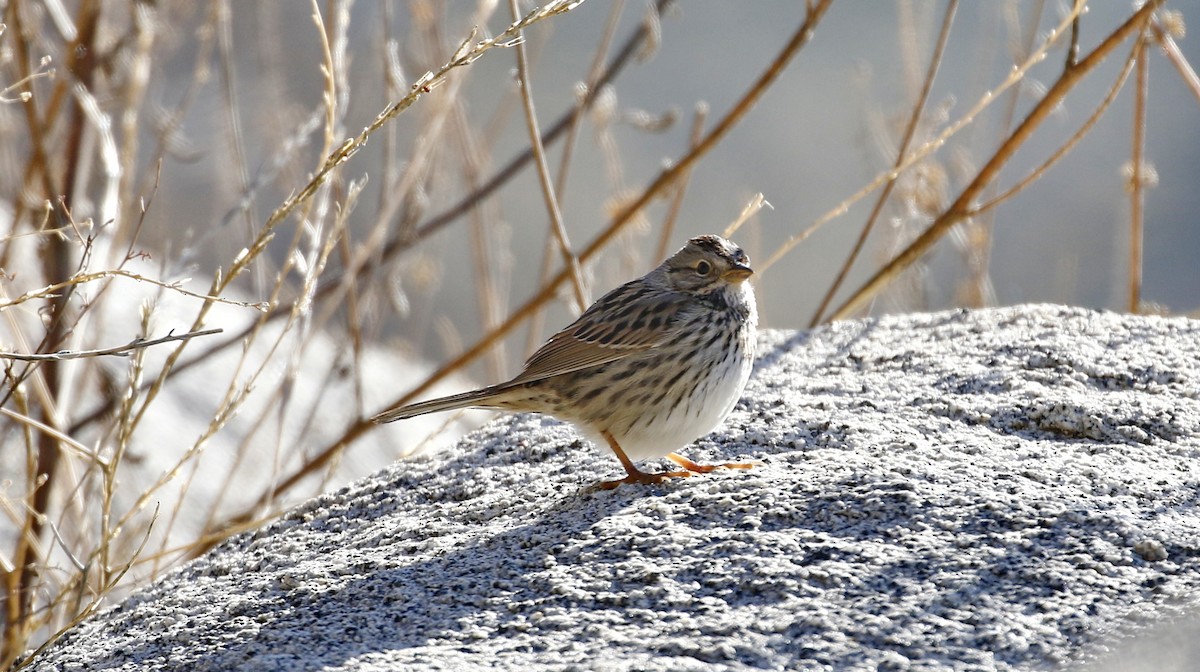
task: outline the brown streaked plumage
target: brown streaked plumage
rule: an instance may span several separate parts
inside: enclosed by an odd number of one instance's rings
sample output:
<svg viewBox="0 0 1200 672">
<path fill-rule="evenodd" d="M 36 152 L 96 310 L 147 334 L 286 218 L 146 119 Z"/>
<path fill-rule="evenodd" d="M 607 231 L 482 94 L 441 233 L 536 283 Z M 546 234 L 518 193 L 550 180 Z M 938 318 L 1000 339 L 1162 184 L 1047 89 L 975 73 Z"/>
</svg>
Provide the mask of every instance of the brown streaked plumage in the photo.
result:
<svg viewBox="0 0 1200 672">
<path fill-rule="evenodd" d="M 589 307 L 577 320 L 557 333 L 530 357 L 521 373 L 510 381 L 468 392 L 387 410 L 371 419 L 380 424 L 427 413 L 469 407 L 546 413 L 573 424 L 596 443 L 609 445 L 627 472 L 627 478 L 600 484 L 612 488 L 624 482 L 653 482 L 710 471 L 716 467 L 697 464 L 672 452 L 715 429 L 739 399 L 752 367 L 757 316 L 752 289 L 744 281 L 753 274 L 747 256 L 738 246 L 716 235 L 698 236 L 648 274 L 612 290 Z M 685 471 L 650 474 L 638 470 L 632 462 L 664 455 L 684 467 Z M 747 463 L 718 466 L 748 468 Z"/>
</svg>

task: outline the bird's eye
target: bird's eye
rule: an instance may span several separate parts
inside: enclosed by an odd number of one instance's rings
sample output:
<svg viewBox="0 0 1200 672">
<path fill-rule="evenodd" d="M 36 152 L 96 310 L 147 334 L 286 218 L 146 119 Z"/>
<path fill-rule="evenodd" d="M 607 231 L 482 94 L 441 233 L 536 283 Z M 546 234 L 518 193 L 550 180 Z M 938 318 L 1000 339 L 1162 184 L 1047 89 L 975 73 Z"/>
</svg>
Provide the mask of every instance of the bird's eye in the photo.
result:
<svg viewBox="0 0 1200 672">
<path fill-rule="evenodd" d="M 700 260 L 695 267 L 696 272 L 700 275 L 707 275 L 711 272 L 712 268 L 711 264 L 704 260 Z"/>
</svg>

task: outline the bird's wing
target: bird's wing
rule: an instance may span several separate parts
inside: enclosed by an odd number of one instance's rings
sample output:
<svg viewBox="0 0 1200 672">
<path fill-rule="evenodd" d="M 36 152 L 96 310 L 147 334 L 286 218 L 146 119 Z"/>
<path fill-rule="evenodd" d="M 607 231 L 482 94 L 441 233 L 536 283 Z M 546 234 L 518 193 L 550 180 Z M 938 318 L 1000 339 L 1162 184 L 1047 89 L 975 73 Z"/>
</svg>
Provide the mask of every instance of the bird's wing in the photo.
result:
<svg viewBox="0 0 1200 672">
<path fill-rule="evenodd" d="M 553 336 L 529 358 L 522 372 L 508 384 L 520 384 L 611 362 L 645 351 L 668 342 L 677 337 L 678 318 L 686 305 L 683 295 L 668 290 L 650 289 L 641 282 L 634 282 L 617 288 L 597 301 L 574 322 Z"/>
</svg>

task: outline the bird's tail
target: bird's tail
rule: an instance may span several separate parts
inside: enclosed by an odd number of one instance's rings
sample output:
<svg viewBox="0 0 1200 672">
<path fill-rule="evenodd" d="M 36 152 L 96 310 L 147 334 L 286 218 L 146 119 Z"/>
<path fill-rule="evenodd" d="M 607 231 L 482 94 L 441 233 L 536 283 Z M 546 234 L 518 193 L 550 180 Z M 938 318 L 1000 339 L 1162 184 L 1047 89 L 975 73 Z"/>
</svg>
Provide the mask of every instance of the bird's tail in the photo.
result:
<svg viewBox="0 0 1200 672">
<path fill-rule="evenodd" d="M 497 407 L 487 402 L 496 398 L 501 390 L 494 387 L 489 387 L 390 409 L 382 412 L 371 418 L 372 422 L 378 424 L 386 423 L 430 413 L 448 410 L 473 407 Z"/>
</svg>

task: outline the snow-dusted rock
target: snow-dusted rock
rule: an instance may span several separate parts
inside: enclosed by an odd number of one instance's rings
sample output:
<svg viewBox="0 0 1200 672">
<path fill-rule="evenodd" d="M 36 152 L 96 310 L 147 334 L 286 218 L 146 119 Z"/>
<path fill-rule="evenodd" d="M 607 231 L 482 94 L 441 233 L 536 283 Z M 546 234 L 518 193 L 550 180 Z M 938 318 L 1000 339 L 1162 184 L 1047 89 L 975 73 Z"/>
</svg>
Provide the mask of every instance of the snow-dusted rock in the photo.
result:
<svg viewBox="0 0 1200 672">
<path fill-rule="evenodd" d="M 224 670 L 593 669 L 616 670 L 805 669 L 1041 669 L 1184 670 L 1199 657 L 1200 546 L 1200 321 L 1130 316 L 1049 305 L 856 320 L 808 332 L 764 332 L 758 364 L 745 398 L 721 430 L 684 452 L 699 461 L 758 460 L 757 468 L 595 493 L 588 485 L 621 474 L 616 460 L 581 444 L 571 428 L 538 416 L 504 416 L 445 452 L 401 462 L 341 491 L 313 500 L 256 533 L 241 535 L 81 625 L 34 661 L 34 670 Z"/>
</svg>

